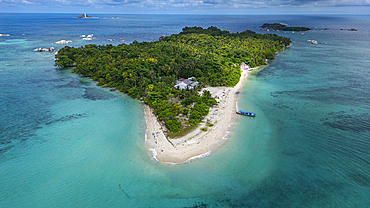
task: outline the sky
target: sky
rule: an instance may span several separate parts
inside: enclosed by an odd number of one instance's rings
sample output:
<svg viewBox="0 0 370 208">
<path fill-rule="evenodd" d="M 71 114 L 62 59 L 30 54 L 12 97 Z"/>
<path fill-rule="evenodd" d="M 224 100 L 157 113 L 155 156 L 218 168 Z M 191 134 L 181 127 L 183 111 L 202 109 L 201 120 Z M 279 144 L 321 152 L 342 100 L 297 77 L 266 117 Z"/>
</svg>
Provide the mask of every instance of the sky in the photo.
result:
<svg viewBox="0 0 370 208">
<path fill-rule="evenodd" d="M 166 0 L 74 0 L 0 0 L 0 13 L 76 13 L 99 14 L 370 14 L 370 0 Z"/>
</svg>

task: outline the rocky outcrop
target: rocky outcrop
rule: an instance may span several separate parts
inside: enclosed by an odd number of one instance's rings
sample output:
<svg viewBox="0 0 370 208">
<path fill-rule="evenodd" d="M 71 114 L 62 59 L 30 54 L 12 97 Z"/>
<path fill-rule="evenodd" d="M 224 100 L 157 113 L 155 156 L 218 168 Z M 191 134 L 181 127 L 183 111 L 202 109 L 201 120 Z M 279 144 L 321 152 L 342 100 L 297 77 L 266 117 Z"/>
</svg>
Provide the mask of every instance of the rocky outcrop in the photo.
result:
<svg viewBox="0 0 370 208">
<path fill-rule="evenodd" d="M 89 35 L 88 35 L 85 37 L 81 39 L 85 40 L 93 40 L 94 39 L 93 36 L 95 35 L 91 34 Z"/>
<path fill-rule="evenodd" d="M 311 42 L 310 43 L 315 45 L 319 44 L 323 44 L 325 45 L 329 44 L 325 42 L 319 43 L 318 41 L 314 40 L 307 40 L 307 42 Z"/>
<path fill-rule="evenodd" d="M 166 35 L 162 35 L 158 38 L 161 39 L 162 39 L 166 37 Z"/>
<path fill-rule="evenodd" d="M 246 71 L 251 71 L 252 69 L 250 66 L 243 62 L 240 64 L 240 69 L 243 71 L 248 70 Z"/>
<path fill-rule="evenodd" d="M 39 47 L 41 48 L 37 48 L 32 51 L 37 52 L 52 52 L 56 49 L 54 47 L 48 48 L 43 48 Z"/>
<path fill-rule="evenodd" d="M 315 44 L 315 45 L 319 43 L 315 40 L 308 40 L 306 41 L 312 43 L 310 44 Z"/>
<path fill-rule="evenodd" d="M 54 43 L 57 44 L 67 44 L 73 41 L 69 40 L 65 41 L 67 40 L 61 40 Z"/>
</svg>

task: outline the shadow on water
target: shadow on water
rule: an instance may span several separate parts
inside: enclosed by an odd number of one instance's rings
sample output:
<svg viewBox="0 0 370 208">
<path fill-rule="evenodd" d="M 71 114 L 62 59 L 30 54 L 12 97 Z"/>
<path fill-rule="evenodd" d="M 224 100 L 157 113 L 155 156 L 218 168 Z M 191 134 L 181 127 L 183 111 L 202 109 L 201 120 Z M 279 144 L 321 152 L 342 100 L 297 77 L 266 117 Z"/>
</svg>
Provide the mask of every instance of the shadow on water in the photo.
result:
<svg viewBox="0 0 370 208">
<path fill-rule="evenodd" d="M 328 116 L 331 116 L 330 121 L 325 121 L 324 124 L 333 128 L 339 129 L 345 131 L 351 131 L 359 133 L 360 132 L 365 132 L 370 131 L 370 116 L 368 113 L 356 114 L 356 113 L 340 111 L 341 112 L 333 112 L 328 114 Z"/>
<path fill-rule="evenodd" d="M 83 96 L 82 97 L 86 99 L 93 100 L 109 100 L 114 98 L 115 96 L 109 93 L 108 93 L 101 89 L 93 88 L 85 88 L 85 92 Z"/>
</svg>

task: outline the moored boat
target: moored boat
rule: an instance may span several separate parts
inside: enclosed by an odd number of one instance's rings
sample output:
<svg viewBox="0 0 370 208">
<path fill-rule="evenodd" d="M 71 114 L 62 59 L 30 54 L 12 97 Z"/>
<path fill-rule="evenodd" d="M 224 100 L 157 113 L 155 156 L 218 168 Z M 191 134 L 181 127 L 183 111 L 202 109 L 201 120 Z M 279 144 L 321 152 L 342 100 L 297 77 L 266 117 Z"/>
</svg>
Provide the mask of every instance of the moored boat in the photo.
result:
<svg viewBox="0 0 370 208">
<path fill-rule="evenodd" d="M 240 110 L 241 111 L 236 111 L 237 114 L 248 116 L 255 117 L 256 116 L 255 112 L 242 111 Z"/>
</svg>

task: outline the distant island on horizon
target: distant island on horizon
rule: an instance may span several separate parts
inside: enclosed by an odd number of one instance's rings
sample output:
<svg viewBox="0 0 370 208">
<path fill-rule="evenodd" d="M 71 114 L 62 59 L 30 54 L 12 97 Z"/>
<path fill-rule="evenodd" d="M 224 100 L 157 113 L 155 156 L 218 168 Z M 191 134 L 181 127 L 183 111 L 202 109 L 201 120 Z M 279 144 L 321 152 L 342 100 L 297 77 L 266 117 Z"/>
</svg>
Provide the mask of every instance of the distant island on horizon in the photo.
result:
<svg viewBox="0 0 370 208">
<path fill-rule="evenodd" d="M 287 24 L 281 23 L 275 23 L 271 24 L 269 23 L 265 23 L 260 27 L 266 30 L 277 31 L 307 31 L 311 30 L 311 28 L 303 27 L 288 27 Z"/>
<path fill-rule="evenodd" d="M 97 17 L 92 17 L 88 15 L 85 13 L 84 14 L 78 15 L 77 18 L 95 18 Z"/>
</svg>

